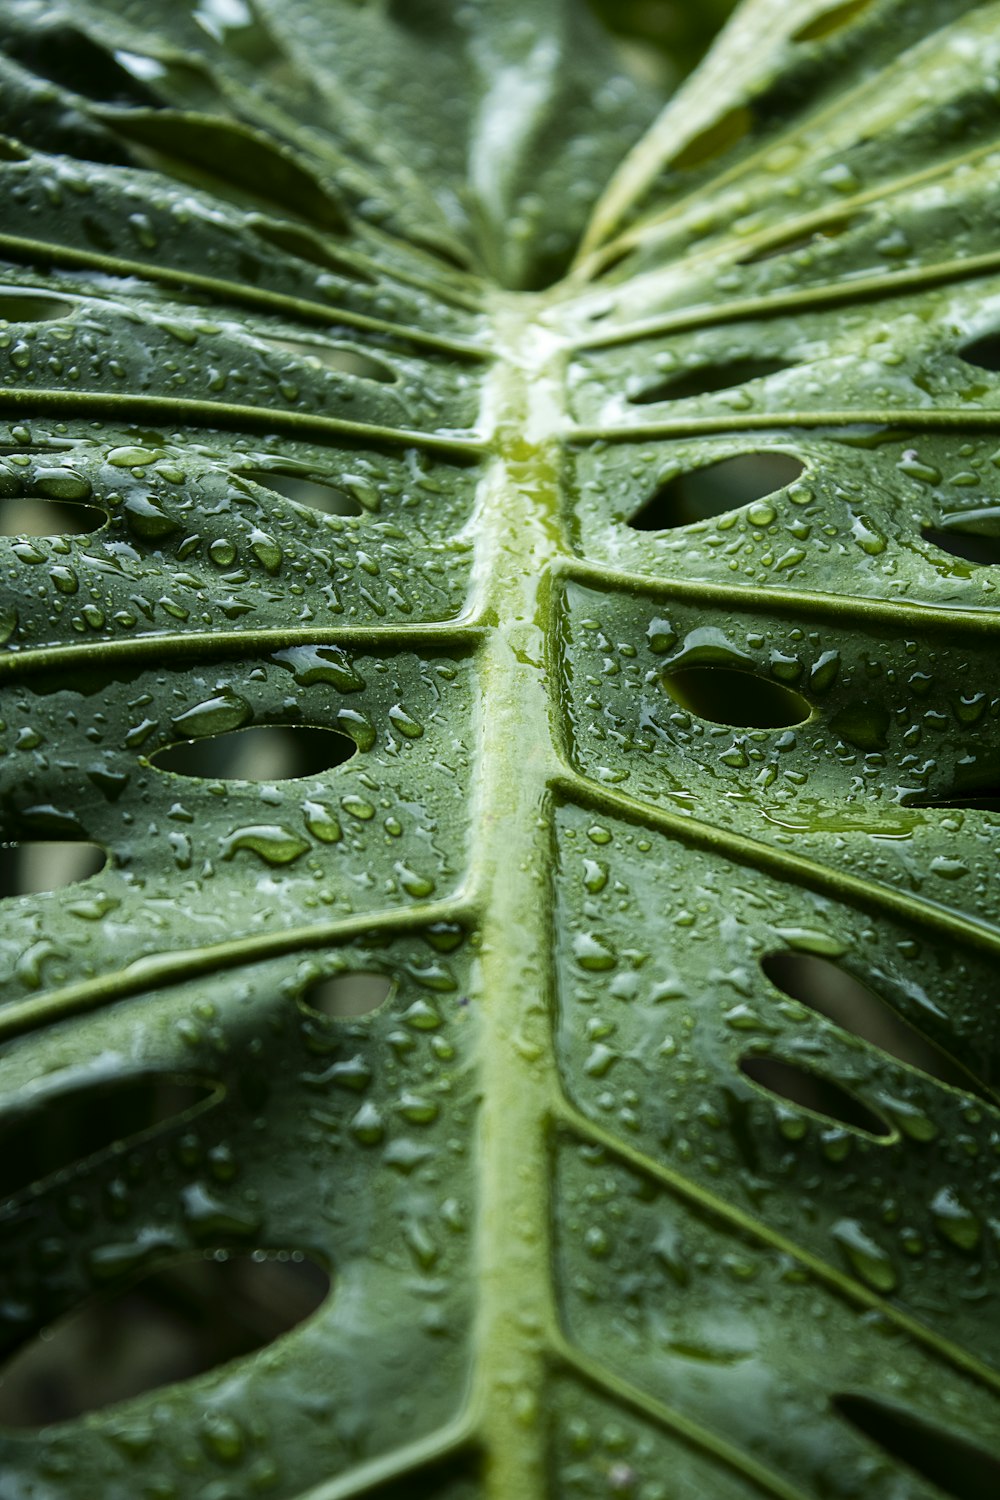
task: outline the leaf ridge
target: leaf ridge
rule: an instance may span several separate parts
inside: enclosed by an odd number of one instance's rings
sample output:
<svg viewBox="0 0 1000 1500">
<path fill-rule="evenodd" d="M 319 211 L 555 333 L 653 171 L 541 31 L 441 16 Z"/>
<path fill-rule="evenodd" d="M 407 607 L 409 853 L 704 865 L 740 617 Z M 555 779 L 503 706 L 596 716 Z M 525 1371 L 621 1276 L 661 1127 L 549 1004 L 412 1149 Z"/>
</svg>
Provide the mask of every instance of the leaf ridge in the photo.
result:
<svg viewBox="0 0 1000 1500">
<path fill-rule="evenodd" d="M 646 1416 L 751 1482 L 756 1489 L 779 1500 L 810 1500 L 807 1493 L 767 1468 L 744 1451 L 731 1444 L 717 1432 L 701 1426 L 590 1357 L 564 1336 L 559 1335 L 554 1352 L 563 1365 L 615 1401 Z"/>
<path fill-rule="evenodd" d="M 0 387 L 0 409 L 37 412 L 57 411 L 88 416 L 104 415 L 126 421 L 130 419 L 159 420 L 165 425 L 179 417 L 188 422 L 233 431 L 252 431 L 262 427 L 296 436 L 355 439 L 367 443 L 425 447 L 429 451 L 476 457 L 485 451 L 483 443 L 474 437 L 407 429 L 347 420 L 316 413 L 201 399 L 132 393 L 121 395 L 106 392 L 34 387 Z"/>
<path fill-rule="evenodd" d="M 249 935 L 196 948 L 168 950 L 140 957 L 116 971 L 49 991 L 39 997 L 10 1002 L 0 1009 L 0 1039 L 10 1038 L 97 1009 L 202 975 L 250 965 L 272 957 L 347 943 L 353 939 L 381 934 L 413 932 L 440 922 L 467 921 L 471 911 L 466 896 L 458 893 L 446 899 L 331 919 L 253 936 Z"/>
<path fill-rule="evenodd" d="M 711 824 L 686 813 L 673 813 L 652 804 L 600 785 L 573 769 L 554 778 L 553 785 L 570 800 L 599 811 L 610 812 L 703 849 L 721 851 L 728 858 L 750 866 L 772 870 L 779 878 L 794 880 L 838 899 L 891 915 L 916 926 L 930 927 L 958 942 L 987 953 L 1000 953 L 1000 927 L 937 903 L 842 870 L 836 870 L 812 858 L 767 844 L 737 831 Z"/>
<path fill-rule="evenodd" d="M 781 1251 L 808 1268 L 810 1273 L 842 1295 L 872 1310 L 949 1364 L 968 1375 L 991 1392 L 1000 1393 L 1000 1372 L 936 1333 L 906 1311 L 758 1219 L 746 1215 L 726 1199 L 710 1192 L 613 1134 L 565 1098 L 560 1101 L 559 1116 L 567 1127 L 688 1201 L 694 1203 L 748 1235 Z"/>
<path fill-rule="evenodd" d="M 735 607 L 748 611 L 787 612 L 818 619 L 848 620 L 854 623 L 918 628 L 936 625 L 963 634 L 989 636 L 1000 629 L 1000 611 L 987 606 L 969 609 L 942 603 L 849 594 L 796 589 L 775 582 L 764 594 L 749 590 L 742 584 L 713 583 L 632 571 L 593 561 L 575 558 L 566 560 L 557 571 L 568 580 L 665 599 L 685 600 L 700 604 Z"/>
</svg>

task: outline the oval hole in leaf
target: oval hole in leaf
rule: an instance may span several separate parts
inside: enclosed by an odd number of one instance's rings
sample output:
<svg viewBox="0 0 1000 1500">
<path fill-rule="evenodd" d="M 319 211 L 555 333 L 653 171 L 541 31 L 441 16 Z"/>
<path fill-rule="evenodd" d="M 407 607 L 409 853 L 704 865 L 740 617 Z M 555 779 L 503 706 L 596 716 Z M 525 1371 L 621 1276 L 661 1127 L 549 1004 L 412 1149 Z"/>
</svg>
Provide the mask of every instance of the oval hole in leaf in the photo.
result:
<svg viewBox="0 0 1000 1500">
<path fill-rule="evenodd" d="M 306 991 L 303 999 L 307 1008 L 327 1017 L 341 1019 L 369 1014 L 384 1003 L 393 989 L 393 981 L 388 975 L 372 971 L 353 971 L 341 973 L 319 982 Z"/>
<path fill-rule="evenodd" d="M 977 1088 L 977 1081 L 956 1061 L 900 1016 L 896 1010 L 859 980 L 831 960 L 817 955 L 789 950 L 780 950 L 763 956 L 760 966 L 768 980 L 783 993 L 825 1016 L 850 1033 L 944 1083 L 968 1090 Z"/>
<path fill-rule="evenodd" d="M 106 851 L 89 841 L 47 840 L 27 840 L 0 844 L 0 896 L 11 897 L 54 891 L 90 878 L 103 870 L 107 860 Z"/>
<path fill-rule="evenodd" d="M 107 520 L 105 513 L 95 507 L 83 504 L 49 500 L 30 495 L 22 497 L 5 497 L 0 500 L 0 536 L 54 536 L 90 534 L 98 530 Z"/>
<path fill-rule="evenodd" d="M 744 139 L 753 128 L 754 118 L 750 110 L 743 106 L 737 106 L 726 113 L 691 139 L 667 164 L 665 170 L 688 170 L 701 165 L 720 156 Z"/>
<path fill-rule="evenodd" d="M 184 776 L 226 780 L 269 782 L 317 776 L 345 763 L 358 751 L 354 739 L 337 731 L 313 726 L 260 726 L 179 742 L 154 752 L 150 759 L 160 769 Z"/>
<path fill-rule="evenodd" d="M 34 295 L 26 288 L 0 288 L 0 319 L 13 323 L 48 322 L 67 318 L 73 310 L 74 304 L 68 300 L 42 295 Z"/>
<path fill-rule="evenodd" d="M 119 1143 L 129 1143 L 194 1112 L 198 1113 L 223 1099 L 225 1090 L 220 1083 L 163 1073 L 138 1078 L 103 1080 L 37 1097 L 0 1111 L 0 1196 L 12 1197 L 28 1186 Z"/>
<path fill-rule="evenodd" d="M 665 400 L 691 399 L 707 394 L 740 386 L 754 380 L 778 373 L 791 367 L 787 361 L 747 358 L 716 364 L 702 365 L 694 369 L 676 372 L 653 385 L 642 389 L 627 398 L 634 404 L 648 404 Z"/>
<path fill-rule="evenodd" d="M 15 1354 L 0 1375 L 0 1424 L 9 1428 L 31 1429 L 71 1419 L 130 1399 L 145 1392 L 194 1377 L 267 1347 L 313 1314 L 330 1293 L 330 1277 L 319 1264 L 297 1252 L 279 1252 L 188 1258 L 142 1277 L 119 1295 L 94 1303 L 52 1325 Z"/>
<path fill-rule="evenodd" d="M 796 480 L 804 471 L 805 464 L 787 454 L 775 452 L 752 452 L 731 457 L 672 476 L 626 523 L 635 530 L 654 531 L 689 525 L 746 505 L 776 492 Z"/>
<path fill-rule="evenodd" d="M 960 359 L 969 364 L 993 372 L 1000 372 L 1000 332 L 990 332 L 961 347 L 958 352 Z"/>
<path fill-rule="evenodd" d="M 845 1126 L 880 1139 L 888 1139 L 893 1133 L 890 1126 L 852 1094 L 838 1084 L 807 1069 L 775 1058 L 746 1053 L 739 1061 L 740 1070 L 754 1082 L 774 1095 Z"/>
<path fill-rule="evenodd" d="M 358 378 L 385 383 L 394 383 L 397 377 L 389 367 L 373 359 L 361 351 L 330 345 L 297 340 L 267 339 L 266 343 L 276 350 L 290 353 L 307 362 L 316 362 L 325 368 L 338 373 L 345 373 Z"/>
<path fill-rule="evenodd" d="M 921 808 L 949 808 L 978 809 L 996 811 L 1000 810 L 1000 778 L 995 768 L 991 771 L 984 768 L 977 777 L 962 778 L 954 788 L 928 792 L 919 791 L 907 792 L 901 799 L 903 806 Z"/>
<path fill-rule="evenodd" d="M 824 242 L 839 237 L 862 221 L 864 216 L 851 216 L 825 221 L 822 225 L 805 233 L 785 236 L 739 258 L 737 264 L 742 265 L 754 264 L 811 247 L 819 248 Z"/>
<path fill-rule="evenodd" d="M 964 1437 L 932 1424 L 922 1417 L 890 1404 L 861 1395 L 837 1394 L 831 1404 L 839 1414 L 896 1460 L 908 1466 L 955 1500 L 985 1500 L 1000 1494 L 1000 1460 Z"/>
<path fill-rule="evenodd" d="M 921 533 L 924 539 L 941 550 L 978 566 L 1000 565 L 1000 535 L 968 529 L 924 527 Z"/>
<path fill-rule="evenodd" d="M 871 6 L 872 0 L 845 0 L 845 2 L 833 6 L 824 11 L 796 31 L 789 39 L 793 42 L 805 42 L 825 39 L 849 25 Z"/>
<path fill-rule="evenodd" d="M 363 514 L 364 508 L 356 498 L 333 486 L 308 478 L 271 471 L 246 471 L 245 477 L 299 504 L 331 515 L 356 516 Z"/>
<path fill-rule="evenodd" d="M 665 691 L 678 705 L 701 718 L 717 723 L 736 727 L 781 728 L 801 723 L 809 717 L 811 710 L 807 701 L 791 689 L 754 673 L 719 667 L 689 667 L 666 672 L 662 678 Z"/>
</svg>

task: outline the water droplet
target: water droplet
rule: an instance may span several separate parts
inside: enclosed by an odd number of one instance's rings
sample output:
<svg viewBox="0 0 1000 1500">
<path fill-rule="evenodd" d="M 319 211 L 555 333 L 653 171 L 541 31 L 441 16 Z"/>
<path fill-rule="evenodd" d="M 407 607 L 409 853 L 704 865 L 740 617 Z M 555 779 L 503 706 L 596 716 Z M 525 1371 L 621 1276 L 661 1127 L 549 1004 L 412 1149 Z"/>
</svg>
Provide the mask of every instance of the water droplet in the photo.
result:
<svg viewBox="0 0 1000 1500">
<path fill-rule="evenodd" d="M 304 818 L 308 831 L 322 843 L 336 843 L 342 838 L 342 829 L 339 819 L 324 802 L 308 800 L 303 803 Z"/>
<path fill-rule="evenodd" d="M 594 933 L 580 933 L 573 941 L 573 951 L 576 962 L 582 969 L 592 972 L 601 972 L 613 969 L 617 963 L 617 956 L 611 944 Z"/>
<path fill-rule="evenodd" d="M 107 456 L 107 462 L 113 466 L 128 469 L 147 466 L 161 456 L 161 450 L 153 450 L 135 446 L 123 446 L 111 450 Z"/>
<path fill-rule="evenodd" d="M 947 1187 L 938 1191 L 931 1204 L 931 1212 L 935 1226 L 945 1238 L 962 1250 L 971 1251 L 976 1249 L 981 1239 L 982 1227 L 978 1218 L 961 1200 L 953 1188 Z"/>
<path fill-rule="evenodd" d="M 199 1423 L 201 1439 L 210 1455 L 225 1463 L 236 1463 L 242 1458 L 245 1450 L 245 1439 L 242 1429 L 235 1419 L 223 1412 L 209 1410 L 203 1413 Z"/>
<path fill-rule="evenodd" d="M 434 1266 L 439 1258 L 440 1253 L 438 1249 L 425 1226 L 419 1220 L 412 1220 L 404 1226 L 404 1238 L 420 1269 L 429 1270 Z"/>
<path fill-rule="evenodd" d="M 367 715 L 352 709 L 341 708 L 337 714 L 338 727 L 353 738 L 361 752 L 368 752 L 375 744 L 377 737 L 375 725 Z"/>
<path fill-rule="evenodd" d="M 239 828 L 220 841 L 221 857 L 225 860 L 232 859 L 238 850 L 250 850 L 267 863 L 273 865 L 286 865 L 297 859 L 310 848 L 310 844 L 290 830 L 281 825 L 268 825 L 258 824 Z"/>
<path fill-rule="evenodd" d="M 344 811 L 355 818 L 365 822 L 373 819 L 376 809 L 372 804 L 359 796 L 350 794 L 341 799 L 341 805 Z"/>
<path fill-rule="evenodd" d="M 254 555 L 269 574 L 273 575 L 279 572 L 283 557 L 282 551 L 272 536 L 255 527 L 251 533 L 250 548 Z M 326 648 L 315 648 L 319 650 Z"/>
<path fill-rule="evenodd" d="M 33 488 L 38 496 L 52 501 L 79 502 L 86 501 L 92 494 L 92 486 L 90 482 L 72 470 L 59 468 L 39 468 L 35 473 Z"/>
<path fill-rule="evenodd" d="M 752 526 L 761 528 L 770 526 L 776 520 L 777 512 L 772 504 L 765 502 L 760 502 L 750 506 L 747 512 L 747 520 Z"/>
<path fill-rule="evenodd" d="M 590 1256 L 596 1259 L 603 1259 L 609 1254 L 611 1247 L 609 1239 L 605 1231 L 597 1226 L 592 1226 L 585 1231 L 584 1238 L 585 1249 Z"/>
<path fill-rule="evenodd" d="M 435 881 L 431 878 L 415 872 L 402 862 L 396 862 L 394 868 L 403 890 L 409 895 L 417 899 L 425 898 L 433 894 L 435 887 Z"/>
<path fill-rule="evenodd" d="M 401 734 L 410 739 L 416 739 L 423 735 L 424 731 L 423 726 L 413 719 L 402 706 L 397 704 L 388 710 L 388 719 Z"/>
<path fill-rule="evenodd" d="M 380 1144 L 384 1138 L 385 1130 L 382 1117 L 376 1106 L 369 1101 L 364 1104 L 353 1117 L 349 1126 L 350 1132 L 360 1144 L 372 1146 Z"/>
<path fill-rule="evenodd" d="M 299 685 L 308 686 L 318 682 L 328 683 L 345 693 L 359 691 L 365 687 L 364 679 L 355 671 L 344 651 L 334 646 L 313 646 L 308 645 L 294 647 L 273 653 L 273 659 L 291 672 Z"/>
<path fill-rule="evenodd" d="M 58 592 L 66 594 L 73 594 L 77 592 L 79 587 L 79 580 L 73 569 L 61 565 L 50 568 L 50 576 Z"/>
<path fill-rule="evenodd" d="M 151 543 L 155 543 L 177 532 L 180 528 L 180 523 L 168 514 L 156 499 L 147 495 L 136 494 L 128 496 L 121 508 L 129 528 L 140 540 Z"/>
<path fill-rule="evenodd" d="M 242 1236 L 254 1235 L 259 1232 L 261 1225 L 260 1215 L 255 1211 L 243 1210 L 219 1200 L 200 1183 L 195 1183 L 183 1188 L 181 1196 L 183 1217 L 191 1232 L 198 1237 L 212 1239 L 231 1235 Z"/>
<path fill-rule="evenodd" d="M 897 1272 L 887 1252 L 872 1239 L 862 1225 L 856 1220 L 844 1218 L 837 1221 L 832 1230 L 833 1236 L 843 1250 L 854 1272 L 864 1281 L 878 1291 L 887 1294 L 893 1292 L 898 1284 Z"/>
<path fill-rule="evenodd" d="M 414 1093 L 404 1093 L 400 1098 L 397 1105 L 398 1112 L 410 1123 L 423 1125 L 431 1123 L 438 1117 L 439 1107 L 437 1103 Z"/>
<path fill-rule="evenodd" d="M 887 545 L 885 536 L 877 529 L 868 517 L 861 513 L 857 513 L 854 517 L 851 529 L 855 539 L 863 551 L 870 555 L 878 555 L 885 551 Z"/>
<path fill-rule="evenodd" d="M 424 1031 L 436 1030 L 443 1024 L 441 1014 L 428 1002 L 422 999 L 414 1002 L 403 1014 L 401 1018 L 405 1024 L 417 1030 Z"/>
<path fill-rule="evenodd" d="M 253 714 L 248 702 L 234 692 L 224 690 L 197 704 L 171 721 L 175 730 L 184 738 L 194 738 L 225 733 L 240 728 Z"/>
</svg>

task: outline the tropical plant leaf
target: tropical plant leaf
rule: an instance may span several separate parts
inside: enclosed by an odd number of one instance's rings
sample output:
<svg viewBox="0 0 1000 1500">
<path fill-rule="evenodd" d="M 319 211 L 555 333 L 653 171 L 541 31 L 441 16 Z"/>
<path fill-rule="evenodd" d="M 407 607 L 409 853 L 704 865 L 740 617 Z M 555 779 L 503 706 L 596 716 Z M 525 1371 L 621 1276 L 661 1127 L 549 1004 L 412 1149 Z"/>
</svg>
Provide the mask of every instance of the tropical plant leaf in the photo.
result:
<svg viewBox="0 0 1000 1500">
<path fill-rule="evenodd" d="M 0 1500 L 293 1498 L 751 1500 L 983 1500 L 996 1489 L 1000 1371 L 997 1257 L 1000 633 L 1000 263 L 994 231 L 1000 3 L 748 0 L 663 113 L 582 3 L 318 0 L 0 1 L 0 463 L 4 890 L 1 1135 L 4 1378 L 0 1383 Z"/>
</svg>

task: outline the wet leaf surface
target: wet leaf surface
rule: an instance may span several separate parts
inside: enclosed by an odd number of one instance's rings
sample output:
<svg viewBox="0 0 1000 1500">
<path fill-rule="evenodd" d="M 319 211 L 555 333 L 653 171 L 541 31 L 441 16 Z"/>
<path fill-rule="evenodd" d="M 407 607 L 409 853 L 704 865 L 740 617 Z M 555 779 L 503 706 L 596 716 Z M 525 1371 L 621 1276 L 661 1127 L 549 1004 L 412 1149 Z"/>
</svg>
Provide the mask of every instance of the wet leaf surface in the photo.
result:
<svg viewBox="0 0 1000 1500">
<path fill-rule="evenodd" d="M 350 0 L 80 0 L 71 17 L 37 0 L 0 0 L 0 900 L 0 1129 L 8 1149 L 0 1223 L 0 1495 L 48 1500 L 349 1500 L 852 1500 L 984 1500 L 995 1475 L 1000 1385 L 997 1231 L 1000 682 L 996 668 L 1000 277 L 994 225 L 1000 4 L 748 0 L 671 101 L 670 33 L 623 8 L 616 45 L 582 3 L 357 4 Z M 695 50 L 689 6 L 675 52 Z"/>
</svg>

